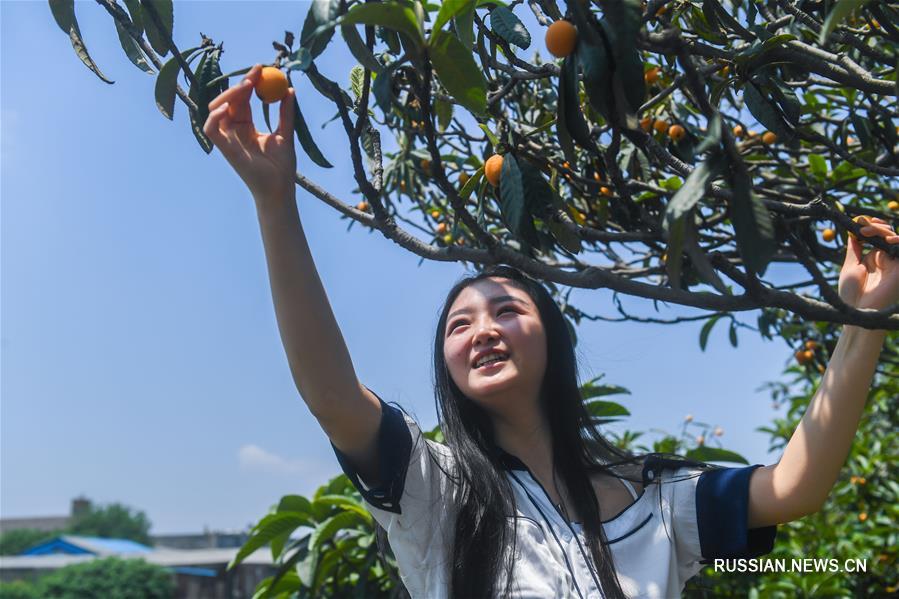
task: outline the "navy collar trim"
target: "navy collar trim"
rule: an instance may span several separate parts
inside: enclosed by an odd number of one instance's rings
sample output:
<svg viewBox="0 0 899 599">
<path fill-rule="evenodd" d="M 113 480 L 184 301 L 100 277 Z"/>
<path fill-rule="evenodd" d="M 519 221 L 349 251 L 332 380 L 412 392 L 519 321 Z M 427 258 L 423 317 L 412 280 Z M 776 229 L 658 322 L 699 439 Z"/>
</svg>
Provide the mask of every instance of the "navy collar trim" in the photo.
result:
<svg viewBox="0 0 899 599">
<path fill-rule="evenodd" d="M 495 451 L 500 463 L 505 470 L 515 470 L 526 471 L 528 470 L 525 464 L 517 457 L 507 452 L 499 446 L 495 446 Z"/>
</svg>

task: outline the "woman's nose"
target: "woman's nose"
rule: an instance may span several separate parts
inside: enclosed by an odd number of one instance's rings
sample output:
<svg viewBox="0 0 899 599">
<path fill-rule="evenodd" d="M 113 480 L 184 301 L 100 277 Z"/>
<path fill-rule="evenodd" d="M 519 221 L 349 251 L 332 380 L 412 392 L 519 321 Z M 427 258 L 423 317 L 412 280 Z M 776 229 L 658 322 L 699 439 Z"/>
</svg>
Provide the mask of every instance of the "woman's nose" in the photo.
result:
<svg viewBox="0 0 899 599">
<path fill-rule="evenodd" d="M 479 320 L 476 325 L 474 341 L 475 344 L 486 342 L 498 336 L 496 329 L 496 323 L 492 319 L 488 318 L 487 319 Z"/>
</svg>

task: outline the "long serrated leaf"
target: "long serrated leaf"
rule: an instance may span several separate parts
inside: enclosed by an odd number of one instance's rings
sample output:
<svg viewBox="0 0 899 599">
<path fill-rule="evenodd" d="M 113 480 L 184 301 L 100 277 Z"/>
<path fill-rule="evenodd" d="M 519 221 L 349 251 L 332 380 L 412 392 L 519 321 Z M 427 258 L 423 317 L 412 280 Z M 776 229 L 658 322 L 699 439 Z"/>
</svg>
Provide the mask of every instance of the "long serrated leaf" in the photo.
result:
<svg viewBox="0 0 899 599">
<path fill-rule="evenodd" d="M 158 73 L 154 91 L 155 95 L 156 104 L 162 114 L 171 121 L 173 119 L 175 102 L 177 87 L 177 77 L 180 70 L 180 64 L 176 57 L 172 56 L 163 66 Z M 200 47 L 197 47 L 181 52 L 182 58 L 186 61 L 188 57 L 194 52 L 200 49 Z"/>
<path fill-rule="evenodd" d="M 120 43 L 126 55 L 133 64 L 140 69 L 149 74 L 155 74 L 155 70 L 150 65 L 147 61 L 143 53 L 135 41 L 119 22 L 116 19 L 114 22 Z"/>
<path fill-rule="evenodd" d="M 523 240 L 532 246 L 538 245 L 539 241 L 537 237 L 532 218 L 525 204 L 525 198 L 521 172 L 514 155 L 509 153 L 504 156 L 501 172 L 500 201 L 501 215 L 506 225 L 516 238 Z"/>
<path fill-rule="evenodd" d="M 387 68 L 376 77 L 372 85 L 372 90 L 374 94 L 376 102 L 383 112 L 386 120 L 391 111 L 394 98 L 392 77 L 393 79 L 393 69 Z"/>
<path fill-rule="evenodd" d="M 569 55 L 564 60 L 559 77 L 558 100 L 561 120 L 564 120 L 566 130 L 573 140 L 577 142 L 580 146 L 597 154 L 599 153 L 590 134 L 590 130 L 581 110 L 579 101 L 577 71 L 577 60 L 576 55 Z"/>
<path fill-rule="evenodd" d="M 90 56 L 82 38 L 76 17 L 74 11 L 74 0 L 49 0 L 51 11 L 54 18 L 58 25 L 69 37 L 74 50 L 79 59 L 99 78 L 106 83 L 113 85 L 114 81 L 109 79 L 103 74 Z"/>
<path fill-rule="evenodd" d="M 702 250 L 699 245 L 695 220 L 695 216 L 688 216 L 684 221 L 684 227 L 683 250 L 691 259 L 691 265 L 701 280 L 715 289 L 723 295 L 731 295 L 730 291 L 722 281 L 706 255 Z"/>
<path fill-rule="evenodd" d="M 167 39 L 171 39 L 173 32 L 173 22 L 174 20 L 172 0 L 141 0 L 142 11 L 147 38 L 154 50 L 162 56 L 166 56 L 169 52 L 169 47 Z M 157 22 L 152 15 L 154 11 L 158 17 L 163 29 L 162 31 L 157 25 Z"/>
<path fill-rule="evenodd" d="M 257 526 L 257 532 L 247 540 L 227 566 L 228 571 L 255 551 L 286 531 L 292 531 L 301 526 L 308 526 L 312 524 L 307 517 L 301 514 L 292 512 L 285 512 L 265 516 Z"/>
<path fill-rule="evenodd" d="M 143 33 L 144 29 L 143 20 L 143 12 L 140 5 L 140 0 L 123 0 L 126 6 L 132 23 L 139 33 Z"/>
<path fill-rule="evenodd" d="M 719 448 L 704 446 L 700 446 L 686 452 L 685 457 L 689 459 L 705 462 L 727 462 L 747 464 L 750 463 L 742 456 L 735 452 Z"/>
<path fill-rule="evenodd" d="M 441 132 L 445 131 L 452 121 L 453 111 L 453 102 L 439 98 L 434 103 L 435 112 L 437 117 L 438 128 Z"/>
<path fill-rule="evenodd" d="M 333 37 L 339 11 L 339 0 L 314 0 L 307 12 L 300 36 L 300 47 L 308 53 L 309 61 L 318 56 L 323 52 Z"/>
<path fill-rule="evenodd" d="M 475 62 L 471 54 L 453 34 L 443 31 L 438 31 L 433 35 L 429 44 L 429 52 L 431 60 L 440 81 L 450 94 L 463 106 L 477 116 L 482 116 L 486 115 L 487 102 L 486 98 L 487 82 L 481 70 Z"/>
<path fill-rule="evenodd" d="M 356 29 L 355 25 L 341 25 L 341 33 L 348 47 L 355 58 L 366 68 L 376 73 L 380 73 L 383 69 L 382 65 L 379 63 L 367 46 Z"/>
<path fill-rule="evenodd" d="M 531 38 L 530 34 L 524 25 L 511 9 L 503 6 L 497 6 L 490 13 L 490 21 L 492 30 L 507 42 L 515 45 L 523 49 L 527 49 L 531 43 Z"/>
<path fill-rule="evenodd" d="M 444 0 L 441 4 L 438 14 L 432 26 L 432 33 L 441 30 L 444 25 L 450 20 L 454 18 L 464 10 L 474 9 L 476 3 L 475 0 Z"/>
<path fill-rule="evenodd" d="M 614 100 L 611 95 L 612 83 L 611 85 L 612 73 L 609 57 L 603 44 L 595 45 L 588 44 L 585 40 L 579 39 L 576 46 L 577 58 L 583 69 L 585 89 L 590 106 L 608 122 L 612 121 L 612 108 Z"/>
<path fill-rule="evenodd" d="M 333 168 L 332 164 L 325 158 L 312 138 L 311 134 L 299 106 L 296 96 L 294 96 L 295 124 L 295 131 L 303 149 L 312 161 L 324 168 Z"/>
<path fill-rule="evenodd" d="M 366 3 L 355 6 L 338 20 L 342 24 L 349 24 L 362 23 L 370 25 L 380 25 L 404 34 L 412 41 L 418 45 L 423 44 L 423 36 L 420 26 L 413 9 L 399 4 L 377 3 Z"/>
<path fill-rule="evenodd" d="M 701 350 L 705 351 L 710 333 L 716 322 L 720 319 L 720 315 L 716 315 L 709 319 L 703 326 L 700 332 L 699 342 Z"/>
<path fill-rule="evenodd" d="M 325 520 L 314 529 L 309 539 L 309 545 L 310 551 L 319 551 L 323 543 L 330 539 L 340 530 L 356 526 L 365 522 L 358 513 L 351 511 L 343 511 Z"/>
<path fill-rule="evenodd" d="M 615 402 L 600 400 L 586 401 L 585 408 L 591 416 L 604 418 L 613 417 L 627 416 L 631 415 L 628 409 L 621 405 Z"/>
<path fill-rule="evenodd" d="M 475 7 L 473 4 L 465 6 L 453 19 L 453 26 L 460 41 L 470 52 L 474 48 L 474 19 Z"/>
<path fill-rule="evenodd" d="M 793 134 L 792 130 L 785 121 L 778 106 L 774 103 L 768 100 L 756 86 L 756 85 L 750 82 L 744 87 L 744 98 L 747 108 L 754 117 L 764 126 L 779 136 L 782 140 L 787 141 L 792 138 Z"/>
<path fill-rule="evenodd" d="M 760 275 L 764 274 L 768 264 L 776 249 L 773 224 L 770 215 L 762 202 L 755 197 L 751 190 L 751 181 L 735 173 L 731 180 L 732 198 L 729 205 L 729 212 L 733 225 L 738 248 L 743 261 L 749 269 Z"/>
</svg>

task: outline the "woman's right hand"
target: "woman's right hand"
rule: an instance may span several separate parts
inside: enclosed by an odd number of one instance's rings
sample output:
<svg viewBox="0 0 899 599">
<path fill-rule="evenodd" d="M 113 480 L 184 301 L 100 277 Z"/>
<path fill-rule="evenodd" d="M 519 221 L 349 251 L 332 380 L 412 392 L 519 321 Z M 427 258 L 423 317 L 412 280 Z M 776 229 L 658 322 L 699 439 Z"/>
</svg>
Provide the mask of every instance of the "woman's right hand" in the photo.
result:
<svg viewBox="0 0 899 599">
<path fill-rule="evenodd" d="M 287 197 L 295 193 L 296 159 L 294 143 L 294 88 L 289 88 L 288 93 L 280 102 L 279 121 L 278 128 L 271 134 L 264 134 L 257 131 L 253 122 L 250 104 L 250 97 L 261 74 L 262 65 L 255 64 L 240 83 L 227 89 L 209 103 L 210 112 L 202 131 L 222 153 L 250 190 L 257 202 Z"/>
</svg>

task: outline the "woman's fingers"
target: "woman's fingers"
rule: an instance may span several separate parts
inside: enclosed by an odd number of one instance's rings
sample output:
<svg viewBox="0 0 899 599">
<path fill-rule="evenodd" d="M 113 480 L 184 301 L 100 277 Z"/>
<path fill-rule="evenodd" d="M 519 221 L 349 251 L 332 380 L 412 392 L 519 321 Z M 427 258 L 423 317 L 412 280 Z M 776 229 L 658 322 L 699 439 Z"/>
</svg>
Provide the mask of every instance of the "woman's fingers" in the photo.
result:
<svg viewBox="0 0 899 599">
<path fill-rule="evenodd" d="M 240 83 L 229 88 L 220 94 L 210 102 L 208 106 L 210 111 L 219 107 L 222 103 L 227 102 L 231 105 L 231 117 L 236 122 L 250 122 L 252 119 L 249 101 L 253 89 L 262 69 L 261 65 L 258 64 L 253 66 Z"/>
<path fill-rule="evenodd" d="M 294 127 L 294 118 L 295 114 L 294 103 L 294 97 L 295 91 L 293 87 L 290 87 L 286 96 L 281 100 L 279 108 L 279 124 L 276 133 L 283 137 L 292 139 Z"/>
<path fill-rule="evenodd" d="M 227 124 L 230 120 L 228 113 L 229 106 L 229 102 L 224 102 L 210 112 L 203 129 L 204 134 L 217 146 L 221 146 L 222 142 L 226 140 L 226 136 L 223 134 L 221 124 Z"/>
</svg>

